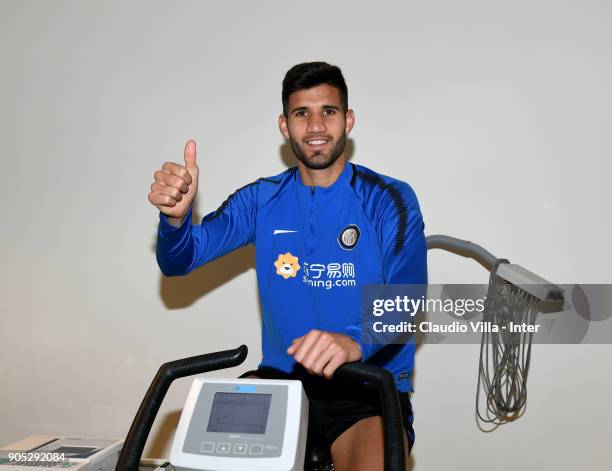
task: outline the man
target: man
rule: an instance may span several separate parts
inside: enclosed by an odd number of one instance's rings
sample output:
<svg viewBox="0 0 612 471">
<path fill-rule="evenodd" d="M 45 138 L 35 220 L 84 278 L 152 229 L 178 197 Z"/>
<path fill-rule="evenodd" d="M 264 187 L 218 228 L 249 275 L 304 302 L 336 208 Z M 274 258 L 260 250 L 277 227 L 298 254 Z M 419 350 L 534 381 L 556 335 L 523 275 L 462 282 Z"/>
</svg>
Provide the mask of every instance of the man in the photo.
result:
<svg viewBox="0 0 612 471">
<path fill-rule="evenodd" d="M 283 82 L 283 112 L 278 121 L 280 132 L 288 140 L 297 159 L 297 166 L 270 178 L 261 178 L 237 190 L 214 212 L 205 216 L 200 224 L 191 224 L 191 206 L 198 188 L 198 173 L 195 141 L 187 141 L 184 153 L 184 164 L 166 163 L 155 174 L 148 200 L 160 210 L 157 257 L 162 272 L 168 276 L 182 275 L 249 242 L 256 245 L 258 286 L 263 308 L 262 337 L 263 360 L 251 376 L 270 377 L 293 377 L 301 379 L 309 396 L 311 411 L 310 433 L 323 435 L 330 447 L 336 469 L 353 471 L 382 469 L 383 457 L 382 423 L 376 394 L 368 389 L 346 385 L 332 376 L 335 370 L 344 362 L 367 361 L 384 367 L 393 373 L 399 393 L 409 450 L 414 442 L 409 394 L 415 342 L 385 345 L 370 342 L 360 315 L 360 286 L 367 284 L 427 284 L 426 248 L 423 222 L 416 196 L 409 185 L 347 161 L 345 141 L 355 122 L 354 111 L 349 109 L 347 88 L 340 69 L 323 62 L 297 64 L 288 71 Z"/>
</svg>

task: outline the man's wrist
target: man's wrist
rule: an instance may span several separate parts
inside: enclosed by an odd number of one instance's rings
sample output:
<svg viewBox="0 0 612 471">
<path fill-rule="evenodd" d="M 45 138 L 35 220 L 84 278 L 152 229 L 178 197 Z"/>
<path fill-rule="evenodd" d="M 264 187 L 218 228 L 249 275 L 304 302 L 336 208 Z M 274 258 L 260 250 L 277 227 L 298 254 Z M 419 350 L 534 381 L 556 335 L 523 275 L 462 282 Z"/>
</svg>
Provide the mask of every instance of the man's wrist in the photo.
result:
<svg viewBox="0 0 612 471">
<path fill-rule="evenodd" d="M 345 334 L 342 334 L 347 337 L 354 346 L 353 350 L 353 354 L 349 352 L 349 360 L 347 361 L 362 361 L 363 355 L 363 353 L 361 345 L 358 341 L 349 335 Z"/>
<path fill-rule="evenodd" d="M 364 357 L 364 345 L 360 341 L 360 335 L 355 327 L 356 326 L 350 326 L 345 329 L 342 333 L 344 335 L 354 342 L 358 347 L 359 356 L 359 360 L 355 361 L 363 361 Z"/>
<path fill-rule="evenodd" d="M 354 339 L 350 339 L 357 345 L 359 359 L 355 361 L 362 361 L 363 357 L 363 353 L 361 345 L 356 341 Z"/>
<path fill-rule="evenodd" d="M 181 218 L 176 218 L 168 216 L 166 216 L 168 223 L 178 229 L 179 228 L 181 227 L 185 218 L 185 216 L 184 216 Z"/>
</svg>

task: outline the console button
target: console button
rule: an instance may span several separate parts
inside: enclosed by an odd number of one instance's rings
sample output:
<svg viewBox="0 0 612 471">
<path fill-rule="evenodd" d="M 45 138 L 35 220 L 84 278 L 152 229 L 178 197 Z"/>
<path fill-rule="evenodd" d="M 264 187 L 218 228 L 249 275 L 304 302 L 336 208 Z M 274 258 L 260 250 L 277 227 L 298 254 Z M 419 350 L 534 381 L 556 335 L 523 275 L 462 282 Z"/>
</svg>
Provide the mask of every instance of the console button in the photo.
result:
<svg viewBox="0 0 612 471">
<path fill-rule="evenodd" d="M 261 444 L 251 444 L 249 450 L 249 454 L 256 455 L 262 455 L 263 453 L 263 445 Z"/>
<path fill-rule="evenodd" d="M 246 454 L 247 452 L 247 445 L 244 443 L 235 443 L 233 447 L 233 453 L 236 454 Z"/>
<path fill-rule="evenodd" d="M 231 444 L 229 443 L 218 443 L 216 449 L 217 453 L 229 454 L 231 448 Z"/>
<path fill-rule="evenodd" d="M 202 442 L 201 445 L 201 452 L 204 453 L 211 453 L 214 451 L 215 443 L 213 442 Z"/>
</svg>

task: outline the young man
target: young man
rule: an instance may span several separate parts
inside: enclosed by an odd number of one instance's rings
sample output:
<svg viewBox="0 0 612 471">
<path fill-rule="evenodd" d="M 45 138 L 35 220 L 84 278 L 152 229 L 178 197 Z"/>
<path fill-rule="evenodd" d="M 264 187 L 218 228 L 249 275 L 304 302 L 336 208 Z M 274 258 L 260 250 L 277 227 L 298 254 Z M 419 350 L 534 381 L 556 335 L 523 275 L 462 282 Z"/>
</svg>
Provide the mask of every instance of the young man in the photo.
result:
<svg viewBox="0 0 612 471">
<path fill-rule="evenodd" d="M 292 377 L 301 379 L 309 396 L 311 411 L 310 432 L 324 436 L 331 450 L 336 469 L 353 471 L 382 469 L 383 457 L 382 425 L 376 393 L 332 378 L 335 370 L 344 362 L 367 361 L 387 368 L 395 376 L 410 450 L 414 441 L 409 394 L 415 347 L 414 341 L 385 345 L 368 342 L 360 316 L 360 286 L 367 284 L 427 284 L 426 247 L 423 222 L 416 196 L 408 184 L 348 162 L 345 152 L 346 136 L 354 125 L 354 111 L 348 108 L 347 88 L 340 69 L 322 61 L 295 65 L 285 75 L 282 92 L 283 112 L 278 121 L 280 132 L 288 140 L 297 159 L 297 166 L 272 177 L 259 179 L 237 190 L 214 212 L 205 216 L 200 224 L 191 224 L 191 206 L 198 188 L 198 173 L 195 141 L 187 141 L 184 153 L 184 164 L 166 163 L 155 174 L 148 200 L 161 211 L 156 256 L 161 270 L 167 276 L 182 275 L 245 244 L 256 244 L 258 282 L 263 311 L 262 340 L 263 359 L 253 376 L 268 377 Z"/>
</svg>

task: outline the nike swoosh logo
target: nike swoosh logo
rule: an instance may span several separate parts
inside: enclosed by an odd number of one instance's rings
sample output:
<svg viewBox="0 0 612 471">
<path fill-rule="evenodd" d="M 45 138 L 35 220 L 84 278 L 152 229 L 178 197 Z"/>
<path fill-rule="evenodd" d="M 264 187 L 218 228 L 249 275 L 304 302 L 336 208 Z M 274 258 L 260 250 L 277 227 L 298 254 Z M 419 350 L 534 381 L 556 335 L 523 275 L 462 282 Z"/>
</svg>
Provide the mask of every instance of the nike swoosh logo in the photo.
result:
<svg viewBox="0 0 612 471">
<path fill-rule="evenodd" d="M 288 233 L 295 233 L 299 231 L 295 230 L 288 230 L 280 229 L 276 229 L 273 231 L 273 235 Z"/>
</svg>

